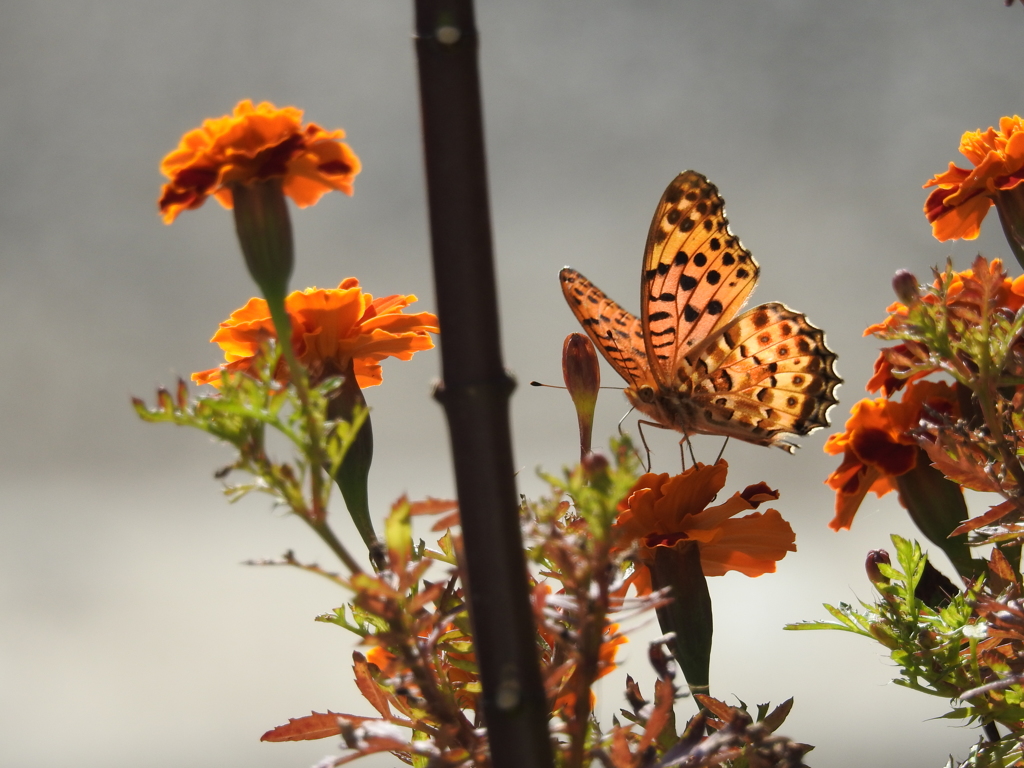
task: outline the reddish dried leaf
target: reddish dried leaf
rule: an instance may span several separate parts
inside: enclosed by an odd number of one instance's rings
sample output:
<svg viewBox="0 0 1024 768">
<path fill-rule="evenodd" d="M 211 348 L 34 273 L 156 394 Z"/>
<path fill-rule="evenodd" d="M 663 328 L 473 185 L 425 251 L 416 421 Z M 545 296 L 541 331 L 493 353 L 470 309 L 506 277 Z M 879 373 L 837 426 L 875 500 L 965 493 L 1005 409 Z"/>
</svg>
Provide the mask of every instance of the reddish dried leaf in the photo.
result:
<svg viewBox="0 0 1024 768">
<path fill-rule="evenodd" d="M 617 768 L 630 768 L 633 763 L 633 755 L 629 748 L 628 735 L 631 728 L 620 726 L 614 729 L 612 736 L 611 750 L 609 756 L 613 765 Z"/>
<path fill-rule="evenodd" d="M 415 614 L 424 606 L 428 603 L 437 601 L 444 593 L 446 588 L 446 583 L 436 583 L 426 587 L 411 600 L 408 606 L 409 612 Z"/>
<path fill-rule="evenodd" d="M 708 695 L 700 694 L 695 694 L 694 698 L 713 715 L 721 721 L 726 722 L 732 717 L 732 712 L 733 708 L 723 702 Z"/>
<path fill-rule="evenodd" d="M 1017 508 L 1017 502 L 1014 500 L 1008 500 L 997 505 L 982 515 L 968 520 L 951 532 L 950 536 L 960 535 L 987 525 L 996 521 L 1004 517 Z M 1005 564 L 1009 567 L 1009 563 Z M 1010 571 L 1012 577 L 1012 569 Z"/>
<path fill-rule="evenodd" d="M 960 441 L 952 446 L 953 456 L 949 455 L 942 445 L 925 441 L 921 447 L 926 451 L 934 466 L 951 480 L 973 490 L 985 492 L 1000 492 L 1000 485 L 984 470 L 988 459 L 982 452 Z"/>
<path fill-rule="evenodd" d="M 626 681 L 625 696 L 634 712 L 637 712 L 649 703 L 643 697 L 639 686 L 631 676 L 627 675 Z"/>
<path fill-rule="evenodd" d="M 763 722 L 771 732 L 775 732 L 784 722 L 790 713 L 795 700 L 791 697 L 777 707 L 764 718 Z"/>
<path fill-rule="evenodd" d="M 440 531 L 449 529 L 456 526 L 460 525 L 460 514 L 457 510 L 438 519 L 431 527 L 431 531 Z"/>
<path fill-rule="evenodd" d="M 370 718 L 331 712 L 329 709 L 327 713 L 318 713 L 314 711 L 311 715 L 298 718 L 289 718 L 288 724 L 276 727 L 265 733 L 259 740 L 269 742 L 275 742 L 313 740 L 339 736 L 341 731 L 337 718 L 342 717 L 357 724 Z"/>
<path fill-rule="evenodd" d="M 356 684 L 365 699 L 382 715 L 386 718 L 391 718 L 391 713 L 386 692 L 382 691 L 372 677 L 367 660 L 362 654 L 357 651 L 353 653 L 355 680 Z"/>
<path fill-rule="evenodd" d="M 675 692 L 671 681 L 659 679 L 655 683 L 655 707 L 648 719 L 647 724 L 636 752 L 641 755 L 658 737 L 668 722 L 671 715 Z"/>
<path fill-rule="evenodd" d="M 357 750 L 353 753 L 337 759 L 334 763 L 335 767 L 348 763 L 365 756 L 382 752 L 408 752 L 409 744 L 389 739 L 383 739 L 376 738 L 366 740 L 366 746 Z"/>
<path fill-rule="evenodd" d="M 1008 583 L 1017 583 L 1017 577 L 1012 565 L 998 547 L 994 547 L 991 556 L 989 563 L 989 570 L 996 576 L 1002 579 Z"/>
<path fill-rule="evenodd" d="M 427 499 L 409 503 L 410 511 L 411 516 L 439 514 L 459 509 L 457 500 L 438 499 L 427 496 Z"/>
</svg>

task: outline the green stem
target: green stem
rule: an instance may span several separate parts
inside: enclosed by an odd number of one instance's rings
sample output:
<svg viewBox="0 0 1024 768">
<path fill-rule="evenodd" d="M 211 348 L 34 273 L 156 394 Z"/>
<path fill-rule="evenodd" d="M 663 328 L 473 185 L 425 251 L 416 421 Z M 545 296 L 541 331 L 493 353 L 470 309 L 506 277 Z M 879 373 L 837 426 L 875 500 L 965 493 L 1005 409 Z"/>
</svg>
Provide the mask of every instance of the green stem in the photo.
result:
<svg viewBox="0 0 1024 768">
<path fill-rule="evenodd" d="M 349 570 L 352 575 L 361 574 L 363 570 L 356 560 L 355 560 L 336 536 L 333 531 L 325 521 L 315 522 L 307 519 L 307 522 Z"/>
<path fill-rule="evenodd" d="M 291 323 L 285 307 L 285 295 L 267 293 L 266 298 L 282 354 L 288 367 L 290 379 L 296 390 L 300 403 L 310 440 L 310 472 L 312 503 L 309 523 L 314 526 L 325 524 L 327 513 L 324 503 L 324 482 L 323 467 L 326 461 L 320 424 L 313 414 L 310 405 L 309 384 L 305 369 L 295 357 L 291 342 Z"/>
<path fill-rule="evenodd" d="M 981 358 L 979 362 L 979 386 L 976 392 L 986 424 L 1005 467 L 1012 475 L 1019 490 L 1024 490 L 1024 468 L 1006 443 L 1003 431 L 1003 426 L 996 413 L 992 393 L 994 389 L 990 350 L 987 342 L 991 337 L 991 315 L 987 306 L 982 313 L 982 339 L 986 340 L 981 346 Z"/>
</svg>

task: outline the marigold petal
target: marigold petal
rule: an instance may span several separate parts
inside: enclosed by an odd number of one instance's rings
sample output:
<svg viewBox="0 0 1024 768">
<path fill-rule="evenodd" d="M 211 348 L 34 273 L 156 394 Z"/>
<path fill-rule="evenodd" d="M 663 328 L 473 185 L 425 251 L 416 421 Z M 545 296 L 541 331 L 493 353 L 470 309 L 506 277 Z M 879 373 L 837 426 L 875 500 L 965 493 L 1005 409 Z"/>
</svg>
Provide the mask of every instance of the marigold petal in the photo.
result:
<svg viewBox="0 0 1024 768">
<path fill-rule="evenodd" d="M 871 428 L 857 430 L 851 441 L 851 448 L 863 462 L 878 468 L 885 474 L 894 476 L 903 474 L 911 470 L 916 464 L 917 449 L 916 445 L 905 444 L 893 439 L 889 431 Z"/>
<path fill-rule="evenodd" d="M 973 240 L 979 236 L 981 224 L 993 202 L 990 198 L 979 194 L 952 208 L 943 208 L 931 219 L 934 237 L 941 242 L 957 239 Z"/>
<path fill-rule="evenodd" d="M 718 529 L 718 534 L 713 541 L 700 547 L 702 568 L 706 576 L 722 575 L 732 569 L 753 577 L 776 571 L 776 562 L 783 558 L 787 552 L 796 551 L 795 534 L 789 524 L 776 509 L 768 509 L 764 513 L 758 512 L 724 521 Z"/>
<path fill-rule="evenodd" d="M 832 530 L 849 529 L 857 511 L 867 493 L 879 479 L 883 478 L 882 473 L 876 468 L 858 464 L 854 472 L 850 472 L 851 467 L 844 473 L 840 474 L 838 469 L 827 481 L 831 485 L 836 481 L 846 478 L 841 489 L 836 492 L 835 515 L 828 525 Z"/>
</svg>

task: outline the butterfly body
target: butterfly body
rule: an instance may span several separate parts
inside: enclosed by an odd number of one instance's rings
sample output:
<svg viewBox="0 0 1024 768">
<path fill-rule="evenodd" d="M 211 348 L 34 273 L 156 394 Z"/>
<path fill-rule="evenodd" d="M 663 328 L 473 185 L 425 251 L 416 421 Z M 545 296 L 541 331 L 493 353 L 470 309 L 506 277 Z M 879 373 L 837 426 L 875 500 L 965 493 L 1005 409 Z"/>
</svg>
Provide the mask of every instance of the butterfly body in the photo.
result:
<svg viewBox="0 0 1024 768">
<path fill-rule="evenodd" d="M 574 269 L 564 268 L 559 276 L 569 306 L 612 367 L 627 381 L 626 397 L 635 408 L 659 425 L 685 433 L 729 436 L 760 445 L 775 445 L 791 451 L 788 435 L 803 435 L 828 424 L 827 410 L 837 402 L 834 392 L 841 380 L 834 371 L 835 355 L 825 345 L 823 332 L 809 323 L 805 316 L 778 303 L 763 304 L 736 316 L 754 287 L 761 268 L 730 230 L 718 189 L 699 173 L 687 170 L 675 178 L 662 196 L 650 228 L 641 276 L 641 313 L 639 318 L 624 310 Z"/>
</svg>

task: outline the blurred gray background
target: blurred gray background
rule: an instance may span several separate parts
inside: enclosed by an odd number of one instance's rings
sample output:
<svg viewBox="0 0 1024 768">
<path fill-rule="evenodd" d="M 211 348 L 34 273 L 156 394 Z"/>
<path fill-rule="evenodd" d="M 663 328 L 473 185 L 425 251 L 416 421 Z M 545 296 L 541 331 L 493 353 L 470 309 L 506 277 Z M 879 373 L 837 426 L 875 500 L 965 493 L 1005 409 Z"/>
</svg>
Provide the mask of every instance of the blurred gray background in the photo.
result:
<svg viewBox="0 0 1024 768">
<path fill-rule="evenodd" d="M 170 766 L 302 767 L 338 750 L 335 742 L 260 744 L 262 731 L 315 709 L 369 713 L 350 683 L 351 636 L 312 618 L 346 599 L 328 584 L 297 572 L 243 567 L 240 562 L 294 548 L 301 558 L 330 561 L 311 533 L 258 498 L 229 507 L 211 474 L 230 455 L 201 434 L 139 422 L 128 401 L 221 359 L 208 340 L 218 323 L 253 294 L 233 238 L 232 217 L 212 201 L 167 228 L 156 213 L 160 158 L 204 118 L 226 114 L 242 97 L 296 105 L 325 128 L 344 127 L 365 168 L 352 199 L 336 194 L 295 215 L 298 263 L 293 285 L 330 287 L 354 274 L 372 294 L 417 293 L 420 309 L 433 309 L 409 1 L 9 2 L 0 5 L 0 764 L 8 768 Z M 1021 111 L 1020 64 L 1024 9 L 993 0 L 733 0 L 726 2 L 571 0 L 477 1 L 505 359 L 522 384 L 512 404 L 522 491 L 538 493 L 537 466 L 556 471 L 577 455 L 575 419 L 566 393 L 525 387 L 531 378 L 559 384 L 561 339 L 578 328 L 558 288 L 557 270 L 571 264 L 636 312 L 640 258 L 652 210 L 668 180 L 685 167 L 705 172 L 723 191 L 733 228 L 763 265 L 755 301 L 783 300 L 826 329 L 846 383 L 831 419 L 841 427 L 869 375 L 878 344 L 860 334 L 891 302 L 890 276 L 902 266 L 923 275 L 951 254 L 962 269 L 976 252 L 1006 254 L 993 214 L 976 243 L 937 244 L 921 212 L 924 181 L 956 159 L 960 134 Z M 950 752 L 962 757 L 977 732 L 936 719 L 948 704 L 889 684 L 896 671 L 877 645 L 844 633 L 783 633 L 784 622 L 825 617 L 821 604 L 871 596 L 861 565 L 865 552 L 913 529 L 893 497 L 867 499 L 851 532 L 831 533 L 832 493 L 821 483 L 838 461 L 823 454 L 824 430 L 805 439 L 797 455 L 731 443 L 729 492 L 764 478 L 782 491 L 778 506 L 797 531 L 799 547 L 771 577 L 714 579 L 716 692 L 752 703 L 797 698 L 784 732 L 819 748 L 807 758 L 813 766 L 940 766 Z M 440 357 L 427 351 L 410 363 L 385 362 L 385 385 L 369 392 L 377 449 L 370 494 L 381 515 L 397 496 L 451 495 L 448 442 L 440 408 L 429 398 Z M 609 391 L 598 405 L 602 443 L 627 406 Z M 655 434 L 655 469 L 677 471 L 676 437 Z M 599 694 L 605 717 L 621 704 L 623 671 L 603 679 Z M 628 668 L 645 679 L 643 638 L 623 648 Z M 702 437 L 698 457 L 712 461 L 720 441 Z"/>
</svg>

